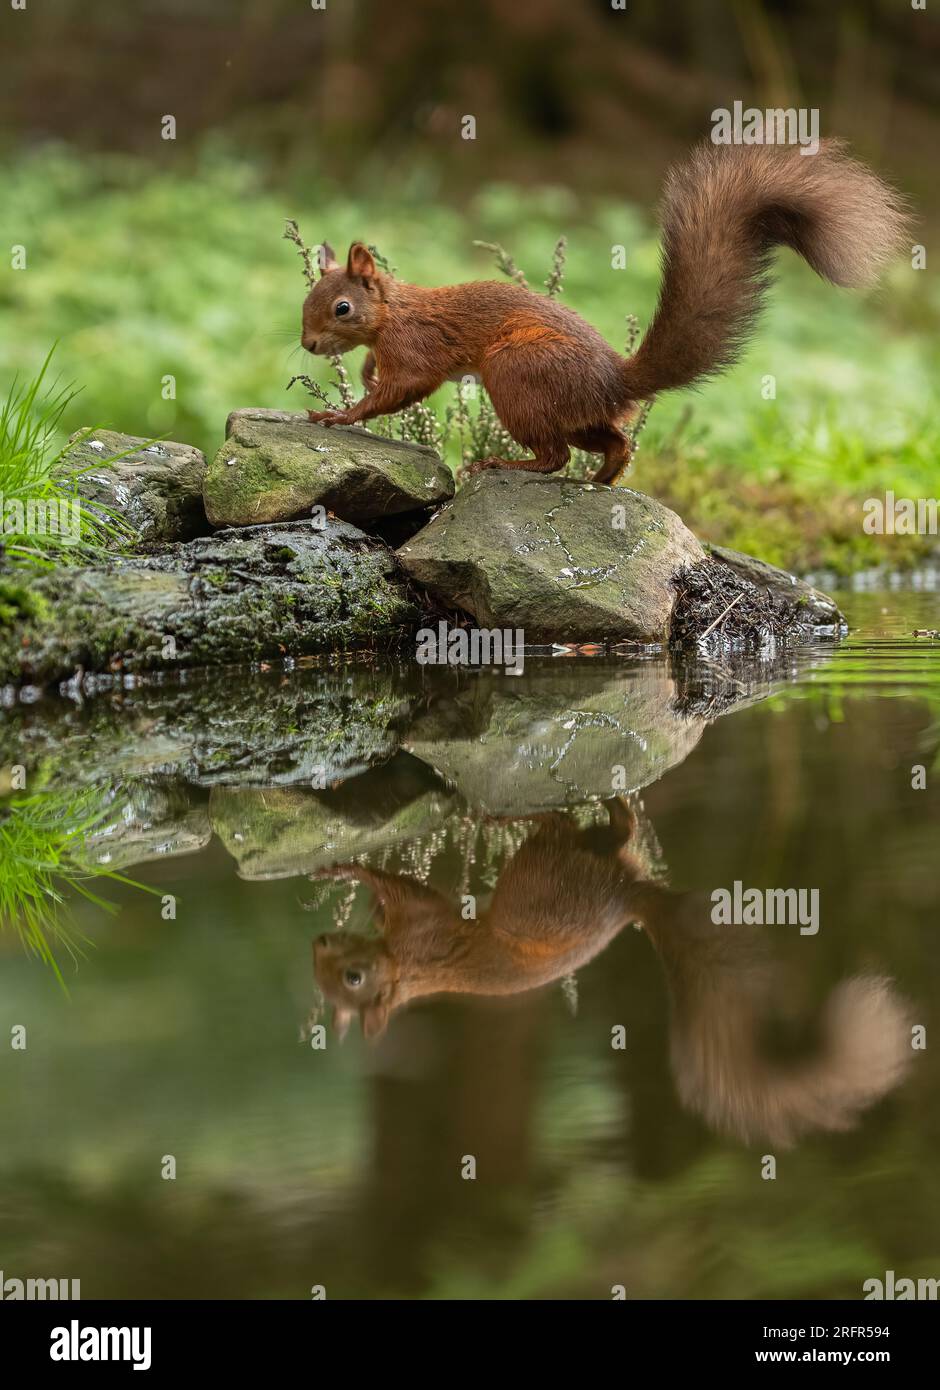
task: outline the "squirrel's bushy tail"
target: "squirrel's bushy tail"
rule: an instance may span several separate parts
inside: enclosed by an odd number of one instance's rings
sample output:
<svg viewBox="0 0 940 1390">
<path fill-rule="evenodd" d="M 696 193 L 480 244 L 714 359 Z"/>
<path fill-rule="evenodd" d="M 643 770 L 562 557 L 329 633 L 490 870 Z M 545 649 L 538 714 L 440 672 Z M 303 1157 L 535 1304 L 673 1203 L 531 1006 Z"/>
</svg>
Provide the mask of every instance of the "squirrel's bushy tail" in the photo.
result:
<svg viewBox="0 0 940 1390">
<path fill-rule="evenodd" d="M 819 275 L 840 286 L 857 287 L 870 283 L 903 242 L 908 218 L 901 197 L 864 165 L 851 158 L 840 141 L 822 141 L 816 155 L 802 156 L 799 146 L 698 146 L 687 162 L 671 170 L 665 183 L 662 213 L 663 276 L 655 318 L 636 353 L 624 364 L 627 399 L 636 400 L 716 374 L 735 361 L 752 329 L 771 278 L 770 263 L 773 247 L 786 244 L 801 255 Z"/>
<path fill-rule="evenodd" d="M 818 1056 L 790 1065 L 772 1061 L 762 1051 L 760 1015 L 735 996 L 732 980 L 730 993 L 710 994 L 707 985 L 700 999 L 687 1000 L 687 1016 L 675 1020 L 670 1048 L 677 1087 L 684 1106 L 701 1115 L 711 1127 L 749 1142 L 762 1139 L 786 1148 L 807 1132 L 847 1130 L 856 1124 L 861 1114 L 885 1097 L 902 1079 L 911 1063 L 910 1010 L 886 978 L 864 975 L 843 980 L 831 993 L 822 1013 Z"/>
</svg>

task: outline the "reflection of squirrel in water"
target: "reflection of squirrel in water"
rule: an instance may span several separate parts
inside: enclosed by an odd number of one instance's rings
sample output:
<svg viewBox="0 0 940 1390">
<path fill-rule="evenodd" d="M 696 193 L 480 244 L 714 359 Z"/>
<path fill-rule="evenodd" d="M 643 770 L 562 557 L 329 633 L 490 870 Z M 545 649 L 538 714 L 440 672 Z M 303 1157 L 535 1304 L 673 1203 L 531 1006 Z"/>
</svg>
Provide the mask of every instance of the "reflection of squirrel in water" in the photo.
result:
<svg viewBox="0 0 940 1390">
<path fill-rule="evenodd" d="M 447 897 L 411 879 L 353 864 L 337 866 L 316 876 L 360 880 L 372 889 L 383 911 L 378 939 L 342 931 L 314 942 L 315 971 L 341 1036 L 357 1011 L 366 1038 L 379 1037 L 393 1012 L 414 999 L 446 993 L 508 996 L 559 980 L 590 961 L 631 921 L 642 926 L 662 959 L 672 1003 L 671 1056 L 681 1100 L 714 1127 L 747 1140 L 760 1137 L 785 1146 L 810 1129 L 844 1130 L 900 1080 L 911 1058 L 908 1012 L 888 980 L 868 974 L 841 980 L 825 1001 L 811 1052 L 790 1060 L 776 1058 L 766 1042 L 766 1028 L 786 999 L 786 980 L 770 956 L 767 936 L 753 928 L 714 925 L 705 896 L 676 893 L 639 877 L 644 868 L 633 847 L 636 816 L 620 798 L 606 802 L 609 824 L 582 829 L 560 813 L 549 814 L 504 867 L 488 908 L 475 920 L 465 921 Z"/>
<path fill-rule="evenodd" d="M 849 158 L 838 141 L 828 141 L 809 157 L 798 146 L 701 146 L 667 177 L 663 203 L 663 277 L 655 316 L 636 353 L 623 359 L 590 324 L 554 300 L 514 284 L 479 282 L 430 289 L 403 283 L 380 271 L 366 245 L 354 242 L 343 269 L 325 246 L 326 264 L 304 303 L 301 342 L 314 355 L 341 353 L 362 344 L 371 348 L 364 377 L 368 393 L 351 408 L 310 412 L 311 420 L 327 425 L 356 423 L 402 410 L 436 391 L 446 380 L 479 373 L 504 429 L 536 456 L 525 460 L 494 458 L 479 461 L 470 468 L 500 467 L 550 473 L 563 468 L 573 446 L 605 457 L 594 481 L 614 484 L 630 461 L 630 443 L 620 429 L 637 415 L 639 403 L 666 389 L 684 387 L 733 364 L 757 317 L 774 246 L 790 246 L 827 280 L 848 288 L 868 284 L 899 246 L 905 221 L 896 194 L 863 165 Z"/>
<path fill-rule="evenodd" d="M 335 1008 L 335 1025 L 343 1032 L 357 1009 L 367 1038 L 383 1032 L 391 1012 L 414 998 L 447 992 L 494 995 L 518 993 L 559 979 L 593 958 L 629 920 L 629 892 L 640 866 L 628 846 L 636 825 L 634 813 L 618 798 L 606 803 L 610 825 L 582 830 L 560 812 L 543 815 L 536 833 L 526 840 L 502 871 L 489 907 L 475 920 L 464 920 L 445 896 L 406 877 L 377 872 L 355 864 L 338 866 L 317 876 L 357 879 L 372 888 L 384 913 L 379 941 L 341 932 L 317 939 L 314 946 L 317 978 Z"/>
<path fill-rule="evenodd" d="M 670 1047 L 672 1067 L 682 1103 L 716 1129 L 731 1133 L 746 1141 L 761 1138 L 786 1147 L 807 1131 L 850 1129 L 862 1111 L 883 1097 L 900 1081 L 912 1058 L 909 1010 L 886 977 L 868 974 L 844 978 L 830 991 L 813 1026 L 811 1041 L 794 1056 L 784 1057 L 770 1043 L 770 1027 L 788 1013 L 788 979 L 771 955 L 768 933 L 755 927 L 716 925 L 711 920 L 711 899 L 699 894 L 675 894 L 654 885 L 639 885 L 632 906 L 661 958 L 671 998 Z"/>
</svg>

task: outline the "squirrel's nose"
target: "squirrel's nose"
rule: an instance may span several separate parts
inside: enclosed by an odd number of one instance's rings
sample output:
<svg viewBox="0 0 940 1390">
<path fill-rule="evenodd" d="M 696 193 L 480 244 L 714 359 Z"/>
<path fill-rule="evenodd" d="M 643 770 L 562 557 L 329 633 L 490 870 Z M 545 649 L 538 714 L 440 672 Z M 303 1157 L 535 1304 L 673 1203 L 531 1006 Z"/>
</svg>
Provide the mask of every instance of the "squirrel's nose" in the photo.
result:
<svg viewBox="0 0 940 1390">
<path fill-rule="evenodd" d="M 309 337 L 302 341 L 302 347 L 306 350 L 312 353 L 316 353 L 317 342 L 317 338 L 312 338 Z"/>
</svg>

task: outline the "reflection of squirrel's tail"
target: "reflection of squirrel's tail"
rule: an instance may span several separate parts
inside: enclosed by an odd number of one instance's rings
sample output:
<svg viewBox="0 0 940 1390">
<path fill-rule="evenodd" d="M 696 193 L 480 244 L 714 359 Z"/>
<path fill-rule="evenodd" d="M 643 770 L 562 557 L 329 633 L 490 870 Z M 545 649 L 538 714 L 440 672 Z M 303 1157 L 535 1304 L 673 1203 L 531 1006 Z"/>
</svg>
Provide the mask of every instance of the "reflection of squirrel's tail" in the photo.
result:
<svg viewBox="0 0 940 1390">
<path fill-rule="evenodd" d="M 855 976 L 840 983 L 829 996 L 820 1019 L 820 1044 L 812 1060 L 786 1065 L 761 1055 L 758 1018 L 750 1007 L 738 1007 L 733 997 L 700 999 L 685 1018 L 676 1020 L 672 1038 L 673 1065 L 682 1102 L 713 1126 L 747 1141 L 762 1137 L 784 1148 L 808 1130 L 834 1131 L 849 1128 L 862 1111 L 884 1097 L 902 1077 L 911 1060 L 910 1023 L 907 1007 L 883 976 Z"/>
<path fill-rule="evenodd" d="M 857 287 L 870 283 L 902 243 L 907 221 L 901 197 L 865 166 L 849 157 L 840 141 L 822 141 L 816 155 L 802 155 L 798 145 L 715 146 L 705 142 L 667 176 L 663 201 L 662 282 L 655 317 L 636 353 L 627 360 L 624 370 L 627 400 L 647 398 L 664 389 L 685 386 L 733 364 L 754 325 L 768 283 L 772 248 L 785 244 L 802 256 L 819 275 L 840 286 Z"/>
</svg>

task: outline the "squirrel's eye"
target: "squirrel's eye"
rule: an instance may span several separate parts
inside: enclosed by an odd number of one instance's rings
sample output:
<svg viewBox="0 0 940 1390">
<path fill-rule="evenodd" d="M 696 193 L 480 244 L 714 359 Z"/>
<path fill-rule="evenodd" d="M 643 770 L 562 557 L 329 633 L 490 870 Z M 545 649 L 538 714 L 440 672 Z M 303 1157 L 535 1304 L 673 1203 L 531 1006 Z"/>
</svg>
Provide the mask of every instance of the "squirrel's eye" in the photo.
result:
<svg viewBox="0 0 940 1390">
<path fill-rule="evenodd" d="M 336 317 L 341 317 L 347 315 L 351 310 L 351 304 L 347 301 L 340 301 L 336 304 L 334 312 Z"/>
<path fill-rule="evenodd" d="M 363 978 L 362 972 L 352 969 L 344 971 L 344 981 L 347 986 L 351 988 L 356 988 L 362 984 Z"/>
</svg>

